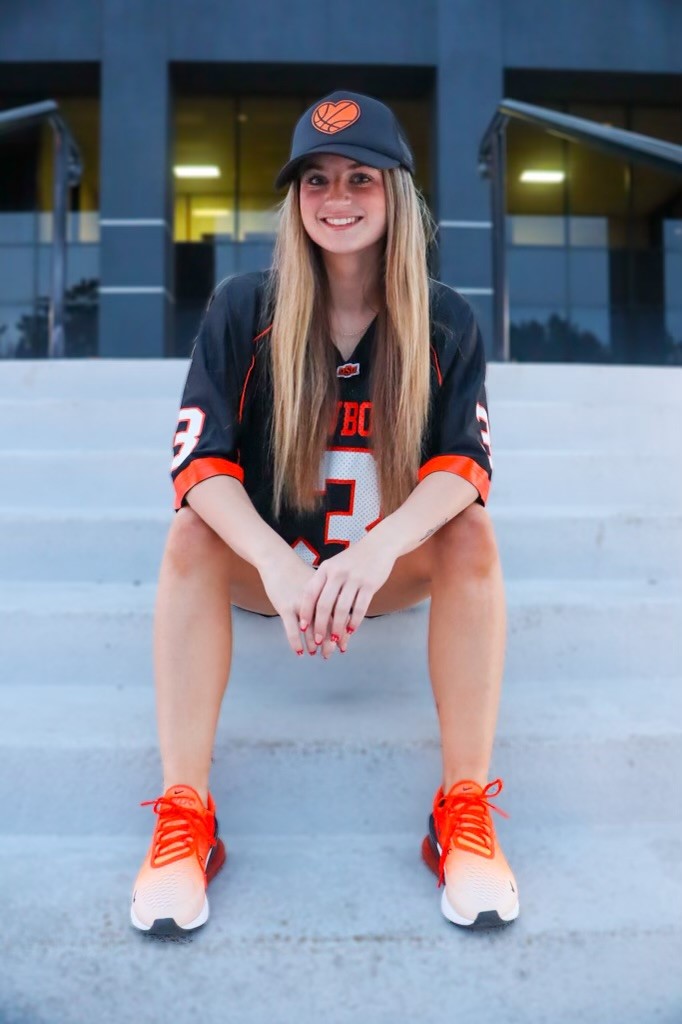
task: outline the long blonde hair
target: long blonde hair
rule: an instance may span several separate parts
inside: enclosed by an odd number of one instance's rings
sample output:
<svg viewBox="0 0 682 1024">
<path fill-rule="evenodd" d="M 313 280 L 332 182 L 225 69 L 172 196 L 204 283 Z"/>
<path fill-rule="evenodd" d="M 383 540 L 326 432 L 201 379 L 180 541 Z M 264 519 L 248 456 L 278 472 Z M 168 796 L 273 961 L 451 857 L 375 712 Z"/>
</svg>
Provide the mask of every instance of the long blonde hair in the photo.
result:
<svg viewBox="0 0 682 1024">
<path fill-rule="evenodd" d="M 274 397 L 269 444 L 274 466 L 273 514 L 279 517 L 283 503 L 300 512 L 316 510 L 322 498 L 318 490 L 321 460 L 332 433 L 338 398 L 336 351 L 332 343 L 328 311 L 329 293 L 326 273 L 319 248 L 307 235 L 299 210 L 299 180 L 293 180 L 280 208 L 280 221 L 264 308 L 264 322 L 270 323 L 269 366 Z M 416 485 L 423 435 L 428 421 L 430 389 L 430 349 L 428 252 L 435 235 L 435 223 L 409 172 L 400 167 L 382 171 L 386 198 L 387 228 L 381 268 L 383 299 L 377 318 L 371 381 L 373 452 L 377 467 L 382 517 L 397 509 Z"/>
</svg>

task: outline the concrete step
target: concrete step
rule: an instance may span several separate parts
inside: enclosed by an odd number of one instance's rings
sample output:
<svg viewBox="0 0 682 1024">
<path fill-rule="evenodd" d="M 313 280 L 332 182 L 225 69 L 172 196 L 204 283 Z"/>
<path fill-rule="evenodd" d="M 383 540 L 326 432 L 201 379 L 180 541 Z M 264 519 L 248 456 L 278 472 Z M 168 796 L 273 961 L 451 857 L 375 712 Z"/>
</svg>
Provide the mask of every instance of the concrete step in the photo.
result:
<svg viewBox="0 0 682 1024">
<path fill-rule="evenodd" d="M 644 506 L 676 512 L 682 509 L 682 473 L 668 454 L 634 455 L 625 451 L 605 454 L 592 451 L 513 451 L 496 449 L 490 507 L 535 504 L 543 505 Z M 170 453 L 155 450 L 123 451 L 92 451 L 84 449 L 60 452 L 6 450 L 0 453 L 0 475 L 5 483 L 5 509 L 30 507 L 64 509 L 79 505 L 88 509 L 123 505 L 160 509 L 172 507 L 172 492 L 169 473 Z"/>
<path fill-rule="evenodd" d="M 491 403 L 490 414 L 493 449 L 582 449 L 647 454 L 665 447 L 665 439 L 682 435 L 682 402 L 661 402 L 656 398 L 644 399 L 639 404 L 608 401 L 583 401 L 577 398 L 572 401 L 513 400 L 503 399 Z M 19 449 L 61 450 L 86 448 L 112 450 L 150 448 L 169 453 L 176 428 L 180 395 L 174 393 L 162 398 L 147 397 L 110 399 L 86 397 L 27 399 L 0 399 L 0 413 L 6 423 L 21 424 L 20 436 L 12 439 L 12 447 Z"/>
<path fill-rule="evenodd" d="M 682 581 L 641 584 L 624 581 L 531 580 L 506 582 L 509 619 L 506 678 L 546 678 L 553 682 L 562 677 L 674 676 L 682 674 L 682 649 L 671 641 L 678 634 L 682 603 Z M 11 681 L 56 683 L 90 680 L 95 683 L 144 682 L 151 677 L 152 614 L 156 585 L 8 583 L 0 585 L 0 639 L 5 677 Z M 372 663 L 378 671 L 421 672 L 426 652 L 428 605 L 428 600 L 411 609 L 364 622 L 345 658 L 349 665 L 340 674 Z M 243 672 L 279 672 L 284 657 L 300 662 L 287 645 L 279 616 L 269 619 L 235 608 L 235 665 Z"/>
<path fill-rule="evenodd" d="M 2 1004 L 8 1024 L 48 1020 L 68 1024 L 92 1020 L 111 1024 L 130 1019 L 149 1024 L 168 1019 L 180 1024 L 226 1019 L 255 1024 L 311 1023 L 322 1019 L 337 1024 L 385 1024 L 443 1016 L 444 1007 L 457 1005 L 457 1018 L 504 1024 L 601 1024 L 606 1018 L 636 1024 L 652 1021 L 673 1024 L 680 1008 L 679 962 L 682 951 L 682 880 L 678 869 L 682 832 L 679 825 L 609 827 L 500 823 L 497 833 L 519 884 L 520 918 L 505 931 L 473 934 L 448 923 L 440 914 L 437 881 L 420 860 L 421 820 L 381 836 L 300 834 L 224 832 L 229 860 L 209 889 L 211 919 L 188 943 L 158 942 L 136 934 L 128 924 L 130 892 L 147 844 L 142 838 L 16 835 L 0 841 L 5 923 L 0 940 L 3 969 Z"/>
<path fill-rule="evenodd" d="M 668 580 L 682 577 L 682 512 L 643 507 L 630 509 L 584 506 L 502 506 L 490 506 L 506 579 L 555 578 Z M 0 511 L 0 575 L 3 580 L 29 581 L 155 582 L 167 533 L 174 514 L 171 510 L 137 509 L 127 506 L 104 508 L 43 509 L 32 507 Z"/>
<path fill-rule="evenodd" d="M 0 399 L 83 398 L 117 400 L 128 398 L 169 398 L 180 399 L 189 363 L 187 359 L 70 359 L 66 360 L 4 360 L 0 372 Z M 531 363 L 502 363 L 490 361 L 487 367 L 486 383 L 490 401 L 594 401 L 601 403 L 682 402 L 682 367 L 658 367 Z"/>
<path fill-rule="evenodd" d="M 353 831 L 371 834 L 409 828 L 425 814 L 441 776 L 440 734 L 426 669 L 410 677 L 365 678 L 362 672 L 329 679 L 331 662 L 295 674 L 233 674 L 223 703 L 215 747 L 211 788 L 232 828 L 256 832 L 276 828 L 284 834 L 305 825 L 319 832 Z M 502 777 L 505 788 L 496 803 L 516 821 L 607 823 L 682 821 L 682 805 L 670 799 L 669 783 L 682 772 L 682 689 L 674 679 L 532 681 L 503 687 L 490 779 Z M 148 828 L 147 816 L 139 811 L 139 800 L 152 799 L 162 790 L 153 687 L 83 685 L 0 687 L 0 755 L 7 778 L 21 778 L 21 785 L 8 789 L 0 832 L 105 832 L 113 818 L 118 832 L 140 832 Z M 46 802 L 42 797 L 47 779 L 59 779 L 59 787 Z"/>
</svg>

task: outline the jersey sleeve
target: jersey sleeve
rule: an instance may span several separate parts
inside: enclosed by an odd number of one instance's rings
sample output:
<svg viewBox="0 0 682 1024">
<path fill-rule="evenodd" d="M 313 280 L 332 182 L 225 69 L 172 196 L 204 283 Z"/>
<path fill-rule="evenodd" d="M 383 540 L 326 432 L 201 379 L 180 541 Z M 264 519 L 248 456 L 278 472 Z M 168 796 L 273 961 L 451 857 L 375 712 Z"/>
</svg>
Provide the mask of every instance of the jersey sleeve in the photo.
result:
<svg viewBox="0 0 682 1024">
<path fill-rule="evenodd" d="M 430 449 L 419 470 L 418 481 L 435 471 L 451 472 L 466 479 L 479 491 L 475 502 L 485 507 L 488 498 L 492 474 L 492 457 L 487 399 L 485 384 L 486 364 L 484 344 L 481 332 L 471 307 L 465 304 L 464 314 L 457 317 L 459 324 L 452 332 L 454 338 L 440 345 L 440 359 L 438 347 L 434 347 L 434 356 L 440 384 L 435 400 Z"/>
<path fill-rule="evenodd" d="M 226 475 L 244 482 L 244 471 L 239 462 L 238 437 L 240 397 L 244 376 L 227 314 L 228 288 L 224 285 L 212 293 L 194 345 L 179 412 L 177 431 L 174 437 L 171 473 L 175 494 L 175 511 L 187 504 L 186 495 L 194 485 L 213 476 Z"/>
</svg>

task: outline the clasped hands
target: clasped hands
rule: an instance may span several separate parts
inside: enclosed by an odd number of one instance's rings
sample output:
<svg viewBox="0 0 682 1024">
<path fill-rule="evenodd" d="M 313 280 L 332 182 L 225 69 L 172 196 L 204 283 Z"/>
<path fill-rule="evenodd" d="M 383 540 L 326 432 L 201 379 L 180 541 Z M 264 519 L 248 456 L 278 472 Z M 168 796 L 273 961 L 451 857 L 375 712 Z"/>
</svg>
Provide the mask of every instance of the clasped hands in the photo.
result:
<svg viewBox="0 0 682 1024">
<path fill-rule="evenodd" d="M 345 654 L 349 638 L 358 628 L 364 618 L 374 594 L 388 579 L 396 559 L 385 539 L 370 533 L 338 554 L 322 562 L 317 569 L 307 564 L 290 547 L 284 558 L 275 560 L 261 574 L 266 592 L 282 620 L 289 645 L 296 654 L 315 654 L 319 646 L 326 660 L 336 647 Z"/>
</svg>

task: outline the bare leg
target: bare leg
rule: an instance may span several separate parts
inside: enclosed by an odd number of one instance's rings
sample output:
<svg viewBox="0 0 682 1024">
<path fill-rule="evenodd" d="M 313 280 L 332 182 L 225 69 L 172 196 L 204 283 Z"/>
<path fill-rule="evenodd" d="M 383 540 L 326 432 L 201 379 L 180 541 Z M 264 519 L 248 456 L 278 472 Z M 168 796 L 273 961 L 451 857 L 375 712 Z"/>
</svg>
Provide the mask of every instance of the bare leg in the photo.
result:
<svg viewBox="0 0 682 1024">
<path fill-rule="evenodd" d="M 440 723 L 443 764 L 443 786 L 445 793 L 458 780 L 469 777 L 483 786 L 487 785 L 498 711 L 503 671 L 506 628 L 506 610 L 502 573 L 494 532 L 488 513 L 479 505 L 472 505 L 434 535 L 428 644 L 430 676 Z"/>
<path fill-rule="evenodd" d="M 230 601 L 230 570 L 232 551 L 190 508 L 182 508 L 176 515 L 170 529 L 160 571 L 154 621 L 154 647 L 157 717 L 165 788 L 182 783 L 193 786 L 206 804 L 210 768 L 217 721 L 230 670 L 232 647 L 232 621 Z"/>
</svg>

